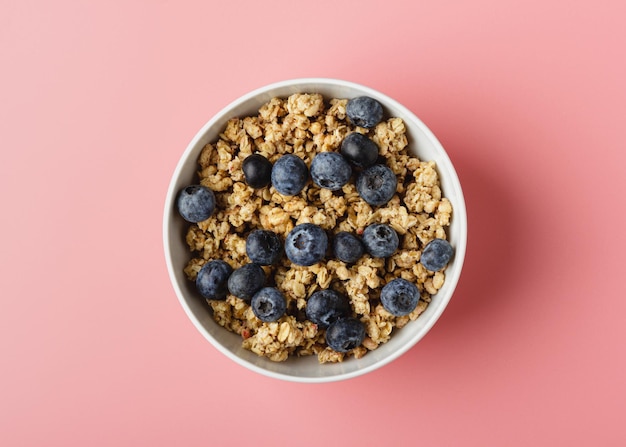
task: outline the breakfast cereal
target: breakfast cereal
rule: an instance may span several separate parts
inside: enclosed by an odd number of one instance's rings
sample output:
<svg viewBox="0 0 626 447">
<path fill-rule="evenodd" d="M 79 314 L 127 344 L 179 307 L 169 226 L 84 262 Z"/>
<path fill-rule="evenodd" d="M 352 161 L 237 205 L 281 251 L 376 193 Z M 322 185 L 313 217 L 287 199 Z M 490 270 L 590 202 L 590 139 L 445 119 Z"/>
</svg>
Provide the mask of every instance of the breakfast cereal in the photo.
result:
<svg viewBox="0 0 626 447">
<path fill-rule="evenodd" d="M 427 243 L 435 238 L 445 238 L 452 211 L 451 202 L 443 196 L 435 163 L 420 160 L 409 152 L 405 124 L 400 117 L 388 117 L 370 130 L 352 125 L 346 115 L 346 99 L 326 99 L 318 94 L 294 94 L 286 98 L 273 98 L 261 107 L 257 115 L 230 119 L 217 140 L 206 145 L 198 158 L 200 184 L 214 190 L 217 204 L 215 213 L 204 221 L 190 225 L 185 238 L 193 256 L 184 270 L 189 280 L 194 280 L 203 264 L 215 259 L 225 260 L 234 270 L 249 262 L 246 252 L 246 235 L 257 228 L 275 231 L 283 240 L 295 226 L 304 223 L 315 223 L 332 235 L 344 230 L 360 236 L 367 225 L 385 222 L 397 232 L 400 242 L 398 249 L 388 258 L 374 258 L 367 254 L 351 265 L 329 256 L 312 266 L 293 265 L 285 255 L 277 265 L 263 267 L 269 282 L 283 293 L 287 301 L 287 313 L 277 321 L 268 323 L 259 320 L 245 301 L 230 294 L 224 301 L 208 300 L 216 322 L 228 330 L 240 334 L 244 348 L 275 361 L 284 361 L 290 356 L 316 355 L 321 363 L 342 361 L 348 356 L 360 358 L 389 340 L 394 332 L 419 317 L 445 281 L 445 271 L 430 272 L 419 263 L 421 251 Z M 344 137 L 352 132 L 366 134 L 375 142 L 385 163 L 397 177 L 396 193 L 386 205 L 373 207 L 360 197 L 353 180 L 337 191 L 319 188 L 310 181 L 296 196 L 283 196 L 271 186 L 255 189 L 246 184 L 241 164 L 247 156 L 258 153 L 273 163 L 284 154 L 295 154 L 309 166 L 316 153 L 338 150 Z M 318 289 L 333 288 L 349 297 L 354 315 L 365 325 L 366 337 L 361 345 L 347 353 L 335 352 L 326 345 L 323 329 L 306 319 L 305 312 L 308 297 Z M 417 285 L 420 292 L 420 299 L 416 309 L 406 316 L 395 317 L 379 303 L 380 289 L 393 278 L 403 278 Z"/>
</svg>

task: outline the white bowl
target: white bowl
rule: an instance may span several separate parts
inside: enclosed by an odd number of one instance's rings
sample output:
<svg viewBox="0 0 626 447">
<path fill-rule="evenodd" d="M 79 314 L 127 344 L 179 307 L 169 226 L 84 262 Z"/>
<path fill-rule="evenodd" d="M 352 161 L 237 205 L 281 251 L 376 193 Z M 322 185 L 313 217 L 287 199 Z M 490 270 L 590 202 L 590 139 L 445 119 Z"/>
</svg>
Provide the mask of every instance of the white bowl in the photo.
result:
<svg viewBox="0 0 626 447">
<path fill-rule="evenodd" d="M 346 379 L 365 374 L 391 362 L 411 348 L 431 329 L 446 307 L 453 294 L 461 273 L 466 248 L 467 226 L 465 203 L 460 183 L 454 168 L 446 152 L 433 134 L 413 113 L 396 101 L 373 89 L 347 81 L 321 78 L 307 78 L 279 82 L 255 90 L 241 97 L 226 107 L 203 126 L 186 148 L 174 172 L 166 197 L 163 227 L 165 256 L 171 281 L 180 302 L 188 316 L 199 331 L 214 347 L 239 364 L 264 375 L 280 379 L 299 382 L 328 382 Z M 319 364 L 316 356 L 291 358 L 284 362 L 276 363 L 242 348 L 240 336 L 230 332 L 215 323 L 208 307 L 196 292 L 194 283 L 186 279 L 183 270 L 191 255 L 185 240 L 187 224 L 176 212 L 175 201 L 178 191 L 185 186 L 196 182 L 197 159 L 203 147 L 209 142 L 216 140 L 230 118 L 257 115 L 259 107 L 274 97 L 286 97 L 297 92 L 304 93 L 320 93 L 326 98 L 349 98 L 365 95 L 376 99 L 384 106 L 386 116 L 397 116 L 405 120 L 410 150 L 422 160 L 435 160 L 439 174 L 443 193 L 452 203 L 453 212 L 449 233 L 449 240 L 455 249 L 455 256 L 447 267 L 445 283 L 419 318 L 393 333 L 390 341 L 359 359 L 350 358 L 341 363 L 331 364 Z"/>
</svg>

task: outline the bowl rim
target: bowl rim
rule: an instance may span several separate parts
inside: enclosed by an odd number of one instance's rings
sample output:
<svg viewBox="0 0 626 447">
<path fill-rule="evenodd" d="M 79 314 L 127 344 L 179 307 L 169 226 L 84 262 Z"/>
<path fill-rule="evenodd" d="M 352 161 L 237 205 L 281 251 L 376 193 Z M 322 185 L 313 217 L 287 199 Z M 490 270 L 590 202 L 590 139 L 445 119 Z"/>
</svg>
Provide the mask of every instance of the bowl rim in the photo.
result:
<svg viewBox="0 0 626 447">
<path fill-rule="evenodd" d="M 196 133 L 180 156 L 171 177 L 165 198 L 162 228 L 164 252 L 169 278 L 178 300 L 188 317 L 196 328 L 217 350 L 238 364 L 261 375 L 292 382 L 309 383 L 327 383 L 345 380 L 366 374 L 392 362 L 404 354 L 419 342 L 432 328 L 447 307 L 454 293 L 462 272 L 467 243 L 467 214 L 465 200 L 458 175 L 445 149 L 430 129 L 407 107 L 382 92 L 361 84 L 340 79 L 321 77 L 303 77 L 274 82 L 254 89 L 240 96 L 223 107 L 208 120 Z M 402 117 L 408 116 L 438 148 L 440 157 L 446 165 L 446 170 L 453 174 L 453 178 L 449 179 L 454 189 L 454 194 L 458 198 L 454 205 L 453 219 L 460 221 L 458 238 L 455 248 L 454 263 L 459 266 L 452 277 L 446 276 L 449 293 L 420 331 L 407 342 L 385 357 L 365 367 L 349 372 L 343 372 L 330 376 L 297 376 L 268 370 L 252 363 L 232 352 L 210 334 L 205 328 L 185 300 L 185 294 L 178 284 L 172 259 L 169 219 L 177 193 L 176 183 L 190 155 L 209 130 L 232 110 L 262 94 L 274 90 L 295 87 L 307 84 L 313 84 L 359 90 L 365 95 L 380 98 L 387 104 L 402 112 Z"/>
</svg>

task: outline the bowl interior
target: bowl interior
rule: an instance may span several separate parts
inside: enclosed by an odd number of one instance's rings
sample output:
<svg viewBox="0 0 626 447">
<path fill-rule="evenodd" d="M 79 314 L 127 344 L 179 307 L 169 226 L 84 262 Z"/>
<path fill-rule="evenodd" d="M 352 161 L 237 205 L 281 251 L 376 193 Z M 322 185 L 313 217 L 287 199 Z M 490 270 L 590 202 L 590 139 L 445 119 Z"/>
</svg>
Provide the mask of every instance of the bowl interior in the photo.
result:
<svg viewBox="0 0 626 447">
<path fill-rule="evenodd" d="M 259 373 L 281 379 L 303 382 L 324 382 L 340 380 L 360 375 L 375 369 L 393 360 L 408 350 L 424 336 L 442 313 L 451 297 L 459 279 L 465 254 L 467 231 L 466 213 L 462 190 L 454 167 L 440 143 L 430 131 L 413 113 L 391 98 L 367 87 L 344 81 L 328 79 L 301 79 L 277 83 L 255 90 L 232 103 L 211 119 L 197 134 L 190 143 L 180 160 L 172 178 L 166 199 L 164 218 L 164 244 L 166 260 L 172 284 L 183 308 L 198 330 L 220 351 L 238 363 Z M 410 150 L 422 160 L 435 160 L 443 193 L 452 202 L 453 214 L 449 231 L 450 242 L 455 248 L 455 256 L 446 269 L 446 281 L 425 311 L 417 320 L 394 332 L 390 341 L 360 359 L 348 359 L 342 363 L 319 365 L 316 356 L 293 358 L 281 363 L 276 363 L 243 349 L 240 336 L 229 332 L 214 322 L 208 306 L 195 290 L 195 284 L 186 279 L 183 270 L 191 255 L 184 240 L 188 224 L 175 211 L 175 200 L 177 192 L 186 185 L 196 183 L 197 159 L 202 148 L 209 142 L 216 140 L 230 118 L 257 114 L 259 107 L 274 97 L 285 97 L 297 92 L 320 93 L 326 98 L 350 98 L 362 95 L 371 96 L 383 104 L 386 116 L 397 116 L 403 118 L 406 124 Z"/>
</svg>

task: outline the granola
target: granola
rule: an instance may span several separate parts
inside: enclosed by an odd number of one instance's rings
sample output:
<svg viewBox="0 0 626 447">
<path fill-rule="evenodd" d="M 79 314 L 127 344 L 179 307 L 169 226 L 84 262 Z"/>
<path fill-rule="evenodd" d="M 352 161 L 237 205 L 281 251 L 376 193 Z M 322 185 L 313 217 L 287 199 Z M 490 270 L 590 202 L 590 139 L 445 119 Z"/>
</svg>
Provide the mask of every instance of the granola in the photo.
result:
<svg viewBox="0 0 626 447">
<path fill-rule="evenodd" d="M 308 267 L 294 265 L 285 257 L 276 265 L 263 267 L 269 282 L 283 293 L 287 301 L 287 313 L 276 322 L 266 323 L 259 320 L 246 302 L 230 294 L 224 301 L 208 300 L 216 322 L 228 330 L 241 335 L 243 348 L 274 361 L 284 361 L 290 356 L 317 355 L 319 362 L 341 362 L 348 356 L 360 358 L 389 340 L 394 332 L 418 317 L 445 282 L 445 272 L 429 272 L 419 262 L 421 251 L 433 238 L 446 238 L 446 229 L 450 224 L 452 209 L 450 201 L 443 197 L 435 163 L 418 159 L 409 152 L 405 124 L 401 118 L 393 117 L 382 121 L 372 130 L 352 125 L 346 117 L 346 99 L 325 99 L 319 94 L 294 94 L 286 98 L 274 98 L 262 106 L 256 116 L 230 119 L 217 140 L 204 146 L 198 159 L 200 183 L 215 191 L 217 211 L 207 220 L 189 226 L 186 238 L 192 257 L 184 269 L 189 280 L 194 280 L 201 267 L 210 260 L 222 259 L 236 269 L 249 262 L 245 248 L 246 234 L 257 228 L 273 230 L 283 238 L 298 224 L 309 222 L 320 226 L 332 235 L 342 230 L 360 234 L 371 223 L 386 223 L 396 230 L 400 238 L 399 249 L 387 259 L 374 258 L 366 254 L 352 265 L 330 258 Z M 257 152 L 273 162 L 286 153 L 296 154 L 309 166 L 316 153 L 338 150 L 344 137 L 351 132 L 366 133 L 378 146 L 380 155 L 398 178 L 396 195 L 383 207 L 371 207 L 360 197 L 353 182 L 348 182 L 339 192 L 322 189 L 309 182 L 301 193 L 292 197 L 280 195 L 272 186 L 255 189 L 245 183 L 241 162 L 248 156 Z M 333 288 L 349 297 L 354 314 L 366 327 L 366 337 L 362 345 L 345 354 L 334 351 L 326 346 L 323 330 L 307 319 L 304 312 L 308 297 L 318 289 Z M 394 317 L 379 303 L 380 290 L 387 282 L 399 277 L 415 283 L 420 290 L 420 300 L 415 310 L 406 316 Z"/>
</svg>

